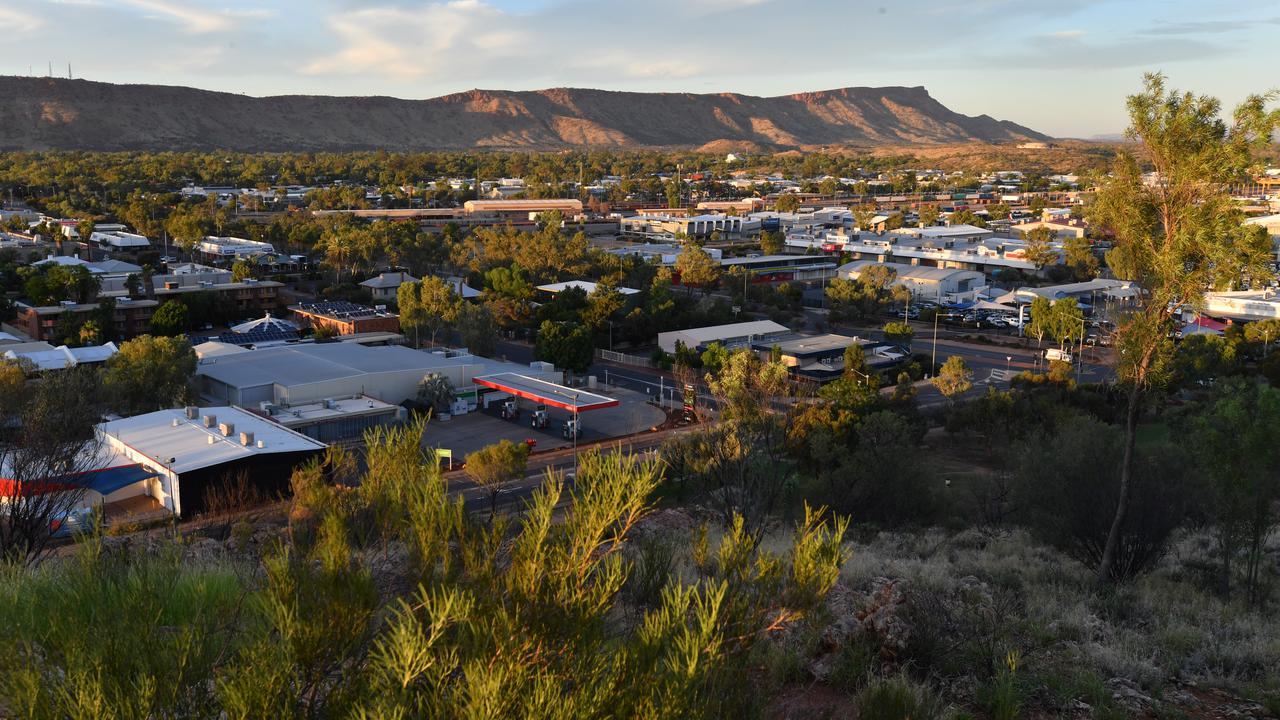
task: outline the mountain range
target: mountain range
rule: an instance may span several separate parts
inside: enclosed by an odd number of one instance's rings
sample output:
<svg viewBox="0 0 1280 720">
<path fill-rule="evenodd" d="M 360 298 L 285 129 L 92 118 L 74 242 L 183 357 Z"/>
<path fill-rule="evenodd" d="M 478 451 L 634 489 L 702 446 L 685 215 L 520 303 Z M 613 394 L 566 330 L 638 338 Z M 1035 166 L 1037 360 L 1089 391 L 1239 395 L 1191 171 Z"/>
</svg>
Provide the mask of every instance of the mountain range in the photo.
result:
<svg viewBox="0 0 1280 720">
<path fill-rule="evenodd" d="M 694 148 L 713 152 L 780 150 L 822 146 L 934 145 L 975 142 L 1002 143 L 1049 139 L 1045 135 L 1012 122 L 955 113 L 936 100 L 922 87 L 857 87 L 770 97 L 736 94 L 644 93 L 565 88 L 530 91 L 474 90 L 421 101 L 382 97 L 287 96 L 256 97 L 173 86 L 115 84 L 82 80 L 4 76 L 0 86 L 0 150 L 301 151 L 525 149 Z"/>
</svg>

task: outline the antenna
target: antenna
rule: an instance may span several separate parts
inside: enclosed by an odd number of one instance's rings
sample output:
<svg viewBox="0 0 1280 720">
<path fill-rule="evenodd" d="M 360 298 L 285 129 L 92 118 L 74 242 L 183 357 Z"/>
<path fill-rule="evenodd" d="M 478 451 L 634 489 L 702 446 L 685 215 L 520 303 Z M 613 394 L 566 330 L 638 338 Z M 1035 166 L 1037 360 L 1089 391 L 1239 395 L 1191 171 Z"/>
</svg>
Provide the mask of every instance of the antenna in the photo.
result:
<svg viewBox="0 0 1280 720">
<path fill-rule="evenodd" d="M 67 75 L 68 79 L 72 79 L 73 78 L 72 71 L 72 67 L 70 62 L 68 62 Z"/>
<path fill-rule="evenodd" d="M 48 61 L 48 77 L 52 78 L 52 65 L 51 61 L 52 60 Z"/>
</svg>

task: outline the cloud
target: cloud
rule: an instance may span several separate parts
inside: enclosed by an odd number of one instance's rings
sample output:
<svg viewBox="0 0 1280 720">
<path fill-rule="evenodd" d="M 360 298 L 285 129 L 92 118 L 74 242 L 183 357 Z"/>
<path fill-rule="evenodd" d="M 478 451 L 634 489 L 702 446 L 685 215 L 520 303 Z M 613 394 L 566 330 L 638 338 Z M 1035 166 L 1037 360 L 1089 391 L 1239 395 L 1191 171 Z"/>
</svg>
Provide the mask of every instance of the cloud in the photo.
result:
<svg viewBox="0 0 1280 720">
<path fill-rule="evenodd" d="M 418 8 L 379 7 L 340 12 L 330 17 L 326 24 L 338 39 L 341 49 L 333 55 L 316 59 L 304 66 L 303 72 L 311 74 L 345 74 L 380 73 L 403 79 L 440 75 L 451 70 L 466 72 L 481 66 L 490 66 L 520 55 L 536 41 L 519 27 L 515 17 L 478 0 L 455 0 L 451 2 L 433 2 Z"/>
<path fill-rule="evenodd" d="M 1139 34 L 1156 36 L 1218 34 L 1226 33 L 1256 28 L 1260 25 L 1280 25 L 1280 18 L 1274 17 L 1269 19 L 1233 20 L 1215 20 L 1176 22 L 1170 22 L 1158 21 L 1156 25 L 1139 30 Z"/>
<path fill-rule="evenodd" d="M 1154 67 L 1160 64 L 1202 59 L 1226 54 L 1226 50 L 1220 46 L 1188 38 L 1131 36 L 1097 41 L 1086 40 L 1084 33 L 1056 33 L 1031 37 L 1021 52 L 1003 55 L 998 60 L 1000 64 L 1022 68 L 1107 70 L 1134 67 Z"/>
<path fill-rule="evenodd" d="M 185 32 L 193 34 L 203 34 L 226 31 L 235 27 L 239 21 L 246 19 L 259 19 L 275 15 L 275 11 L 264 9 L 236 10 L 209 10 L 200 8 L 184 2 L 173 2 L 169 0 L 121 0 L 126 4 L 146 11 L 156 17 L 179 24 Z"/>
<path fill-rule="evenodd" d="M 11 30 L 19 32 L 31 32 L 43 27 L 45 23 L 42 19 L 33 15 L 11 8 L 0 7 L 0 30 Z"/>
<path fill-rule="evenodd" d="M 1050 36 L 1054 38 L 1065 39 L 1074 39 L 1083 37 L 1086 33 L 1082 30 L 1062 30 L 1051 33 Z"/>
</svg>

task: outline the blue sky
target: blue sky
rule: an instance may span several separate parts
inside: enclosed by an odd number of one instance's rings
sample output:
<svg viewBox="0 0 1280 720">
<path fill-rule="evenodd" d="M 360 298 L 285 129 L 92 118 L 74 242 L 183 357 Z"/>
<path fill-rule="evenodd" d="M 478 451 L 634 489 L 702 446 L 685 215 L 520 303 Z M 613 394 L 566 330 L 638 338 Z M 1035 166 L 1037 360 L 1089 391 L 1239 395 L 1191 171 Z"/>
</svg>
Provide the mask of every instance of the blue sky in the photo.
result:
<svg viewBox="0 0 1280 720">
<path fill-rule="evenodd" d="M 1053 135 L 1081 137 L 1124 130 L 1123 97 L 1138 87 L 1143 71 L 1163 70 L 1174 86 L 1219 96 L 1227 103 L 1280 85 L 1280 1 L 1237 0 L 1227 3 L 1175 0 L 601 0 L 280 0 L 0 0 L 0 74 L 44 74 L 52 60 L 55 75 L 64 75 L 69 62 L 76 77 L 111 82 L 173 84 L 257 95 L 293 94 L 384 95 L 418 99 L 475 88 L 524 89 L 565 86 L 648 91 L 727 92 L 772 95 L 849 86 L 922 85 L 954 111 L 1006 118 Z"/>
</svg>

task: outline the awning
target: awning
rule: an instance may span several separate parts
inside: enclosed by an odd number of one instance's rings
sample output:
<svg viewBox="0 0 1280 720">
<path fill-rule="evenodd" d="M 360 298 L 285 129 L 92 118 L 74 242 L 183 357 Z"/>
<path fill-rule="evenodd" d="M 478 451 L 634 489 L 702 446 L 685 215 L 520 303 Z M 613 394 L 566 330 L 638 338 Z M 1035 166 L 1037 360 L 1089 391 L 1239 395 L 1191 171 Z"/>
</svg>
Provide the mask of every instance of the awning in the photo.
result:
<svg viewBox="0 0 1280 720">
<path fill-rule="evenodd" d="M 509 393 L 515 396 L 573 412 L 582 412 L 620 405 L 618 400 L 601 395 L 515 373 L 499 373 L 472 378 L 475 384 L 485 387 Z"/>
<path fill-rule="evenodd" d="M 137 464 L 93 470 L 78 474 L 66 479 L 31 481 L 27 484 L 24 494 L 34 495 L 83 488 L 97 492 L 105 496 L 137 482 L 158 476 L 156 472 Z M 0 497 L 12 497 L 18 494 L 17 482 L 9 478 L 0 478 Z"/>
</svg>

